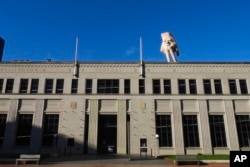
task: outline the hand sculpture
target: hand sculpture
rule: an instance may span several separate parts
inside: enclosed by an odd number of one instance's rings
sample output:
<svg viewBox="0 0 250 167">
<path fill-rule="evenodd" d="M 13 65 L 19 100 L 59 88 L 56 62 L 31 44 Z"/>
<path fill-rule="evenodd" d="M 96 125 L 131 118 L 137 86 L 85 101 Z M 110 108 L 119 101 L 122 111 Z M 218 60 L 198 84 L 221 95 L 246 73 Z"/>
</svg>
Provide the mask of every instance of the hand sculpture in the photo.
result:
<svg viewBox="0 0 250 167">
<path fill-rule="evenodd" d="M 173 62 L 176 62 L 176 55 L 179 56 L 179 50 L 177 44 L 175 40 L 170 32 L 166 32 L 161 34 L 162 40 L 161 48 L 160 51 L 166 55 L 166 58 L 168 62 L 172 61 L 170 59 L 170 55 L 171 57 Z"/>
</svg>

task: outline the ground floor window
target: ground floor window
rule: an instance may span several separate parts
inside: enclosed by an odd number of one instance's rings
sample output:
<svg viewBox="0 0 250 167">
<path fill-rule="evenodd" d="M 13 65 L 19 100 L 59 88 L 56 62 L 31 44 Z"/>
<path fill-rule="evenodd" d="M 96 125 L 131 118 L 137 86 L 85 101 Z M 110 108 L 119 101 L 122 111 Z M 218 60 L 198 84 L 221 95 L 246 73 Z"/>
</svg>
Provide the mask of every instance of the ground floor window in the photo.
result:
<svg viewBox="0 0 250 167">
<path fill-rule="evenodd" d="M 3 144 L 4 137 L 6 124 L 7 114 L 0 114 L 0 146 L 4 145 Z"/>
<path fill-rule="evenodd" d="M 16 145 L 19 146 L 29 146 L 30 144 L 31 135 L 32 127 L 33 114 L 19 114 L 18 117 L 17 136 L 16 134 Z"/>
<path fill-rule="evenodd" d="M 45 146 L 57 146 L 58 131 L 59 119 L 59 114 L 46 114 L 44 119 L 43 130 L 44 128 L 43 133 L 43 141 L 42 145 Z"/>
<path fill-rule="evenodd" d="M 197 120 L 197 116 L 195 115 L 183 115 L 183 125 L 184 139 L 184 143 L 185 147 L 198 147 L 200 146 L 199 139 L 198 125 Z"/>
<path fill-rule="evenodd" d="M 159 147 L 172 147 L 172 138 L 171 121 L 171 116 L 169 115 L 156 115 L 156 129 L 157 133 L 159 136 Z"/>
<path fill-rule="evenodd" d="M 236 121 L 238 135 L 240 148 L 241 147 L 249 147 L 250 145 L 250 115 L 236 115 Z"/>
<path fill-rule="evenodd" d="M 225 128 L 224 124 L 224 120 L 223 115 L 210 115 L 209 117 L 210 127 L 212 143 L 212 147 L 227 147 L 226 138 Z"/>
</svg>

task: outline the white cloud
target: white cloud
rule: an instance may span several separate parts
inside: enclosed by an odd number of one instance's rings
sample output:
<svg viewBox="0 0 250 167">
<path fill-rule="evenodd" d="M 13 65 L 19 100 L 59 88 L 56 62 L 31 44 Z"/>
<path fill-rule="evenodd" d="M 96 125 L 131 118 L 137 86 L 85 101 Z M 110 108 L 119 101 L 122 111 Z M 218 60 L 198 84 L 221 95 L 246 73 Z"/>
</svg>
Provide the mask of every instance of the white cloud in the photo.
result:
<svg viewBox="0 0 250 167">
<path fill-rule="evenodd" d="M 131 47 L 127 49 L 125 53 L 125 55 L 129 56 L 136 52 L 136 48 L 135 47 Z"/>
</svg>

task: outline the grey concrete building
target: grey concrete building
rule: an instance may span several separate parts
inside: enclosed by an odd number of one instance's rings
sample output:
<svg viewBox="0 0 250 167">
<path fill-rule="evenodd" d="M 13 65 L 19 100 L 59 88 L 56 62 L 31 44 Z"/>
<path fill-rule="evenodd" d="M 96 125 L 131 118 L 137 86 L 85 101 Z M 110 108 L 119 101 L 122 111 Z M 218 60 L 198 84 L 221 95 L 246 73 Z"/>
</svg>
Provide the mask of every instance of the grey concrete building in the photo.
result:
<svg viewBox="0 0 250 167">
<path fill-rule="evenodd" d="M 229 150 L 250 150 L 250 100 L 249 96 L 250 72 L 250 63 L 194 63 L 190 62 L 182 63 L 172 63 L 146 62 L 143 67 L 144 75 L 140 75 L 140 63 L 121 63 L 97 62 L 89 63 L 81 62 L 75 67 L 73 62 L 0 62 L 0 153 L 39 153 L 62 154 L 71 152 L 77 154 L 103 154 L 107 153 L 120 154 L 145 154 L 153 156 L 171 154 L 229 154 Z M 77 68 L 77 76 L 74 76 L 75 68 Z"/>
</svg>

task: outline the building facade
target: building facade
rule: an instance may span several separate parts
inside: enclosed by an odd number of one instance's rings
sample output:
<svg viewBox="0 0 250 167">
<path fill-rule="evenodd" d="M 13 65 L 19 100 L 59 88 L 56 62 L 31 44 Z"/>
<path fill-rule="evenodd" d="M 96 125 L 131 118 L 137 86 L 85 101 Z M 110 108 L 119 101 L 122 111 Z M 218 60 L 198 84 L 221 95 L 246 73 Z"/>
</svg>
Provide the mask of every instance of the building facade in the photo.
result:
<svg viewBox="0 0 250 167">
<path fill-rule="evenodd" d="M 80 63 L 76 66 L 70 62 L 0 62 L 0 153 L 20 153 L 63 154 L 67 153 L 82 154 L 102 154 L 109 153 L 127 155 L 133 155 L 143 153 L 154 156 L 176 154 L 229 154 L 229 150 L 250 150 L 250 100 L 249 96 L 250 72 L 250 63 L 158 63 L 148 62 L 141 66 L 137 63 Z M 77 68 L 77 75 L 75 76 L 75 68 Z"/>
</svg>

